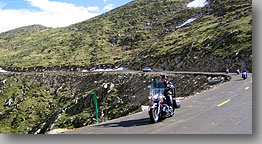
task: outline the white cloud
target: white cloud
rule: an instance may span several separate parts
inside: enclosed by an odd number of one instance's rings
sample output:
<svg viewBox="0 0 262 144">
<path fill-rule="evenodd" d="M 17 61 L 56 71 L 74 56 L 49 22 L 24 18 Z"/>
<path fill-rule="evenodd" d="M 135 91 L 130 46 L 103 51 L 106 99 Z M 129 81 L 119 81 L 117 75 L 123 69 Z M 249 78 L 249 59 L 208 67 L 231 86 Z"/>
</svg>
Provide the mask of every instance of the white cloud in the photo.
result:
<svg viewBox="0 0 262 144">
<path fill-rule="evenodd" d="M 113 9 L 114 8 L 114 4 L 110 4 L 106 5 L 103 9 L 103 11 L 108 11 Z"/>
<path fill-rule="evenodd" d="M 0 20 L 1 18 L 0 27 L 0 32 L 2 32 L 16 28 L 29 25 L 36 24 L 40 24 L 49 27 L 62 27 L 89 19 L 90 18 L 96 16 L 100 14 L 100 10 L 97 6 L 91 7 L 81 7 L 73 5 L 73 4 L 61 2 L 55 2 L 48 0 L 24 0 L 28 2 L 29 2 L 30 5 L 38 8 L 42 10 L 40 11 L 32 11 L 24 9 L 20 10 L 2 10 L 0 6 Z"/>
<path fill-rule="evenodd" d="M 93 6 L 95 7 L 90 7 L 86 8 L 90 11 L 95 12 L 100 12 L 99 7 L 97 6 Z"/>
<path fill-rule="evenodd" d="M 107 0 L 104 0 L 104 2 L 107 2 Z"/>
</svg>

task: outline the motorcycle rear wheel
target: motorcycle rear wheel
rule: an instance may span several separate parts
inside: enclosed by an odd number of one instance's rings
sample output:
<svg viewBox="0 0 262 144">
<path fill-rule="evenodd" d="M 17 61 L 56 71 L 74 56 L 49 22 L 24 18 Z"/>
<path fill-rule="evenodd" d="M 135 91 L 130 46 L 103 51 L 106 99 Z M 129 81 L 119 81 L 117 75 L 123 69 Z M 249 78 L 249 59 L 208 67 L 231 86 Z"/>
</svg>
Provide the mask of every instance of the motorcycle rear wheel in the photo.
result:
<svg viewBox="0 0 262 144">
<path fill-rule="evenodd" d="M 159 122 L 160 118 L 160 113 L 158 113 L 158 108 L 153 108 L 151 109 L 150 109 L 149 113 L 151 121 L 154 123 L 155 123 Z"/>
<path fill-rule="evenodd" d="M 175 113 L 175 108 L 172 107 L 171 113 L 170 116 L 171 118 Z"/>
</svg>

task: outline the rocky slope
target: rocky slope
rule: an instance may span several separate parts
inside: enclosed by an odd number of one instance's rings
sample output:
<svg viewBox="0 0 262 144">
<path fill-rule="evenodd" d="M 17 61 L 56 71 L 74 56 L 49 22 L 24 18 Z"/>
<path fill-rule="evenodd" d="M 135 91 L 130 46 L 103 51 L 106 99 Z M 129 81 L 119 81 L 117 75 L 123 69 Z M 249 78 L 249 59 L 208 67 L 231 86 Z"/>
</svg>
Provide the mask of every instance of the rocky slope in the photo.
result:
<svg viewBox="0 0 262 144">
<path fill-rule="evenodd" d="M 147 98 L 149 91 L 148 87 L 151 83 L 154 77 L 159 77 L 159 74 L 139 73 L 80 73 L 46 73 L 0 73 L 0 133 L 3 134 L 36 134 L 45 133 L 53 129 L 67 129 L 76 128 L 95 123 L 95 111 L 93 93 L 95 89 L 97 92 L 99 119 L 100 122 L 120 117 L 136 112 L 141 111 L 140 106 L 149 104 Z M 228 81 L 229 77 L 223 76 L 192 74 L 169 74 L 169 80 L 176 86 L 176 97 L 185 97 L 213 87 L 214 86 L 208 84 L 208 80 L 216 79 L 222 82 Z"/>
<path fill-rule="evenodd" d="M 21 68 L 48 67 L 52 68 L 71 67 L 83 67 L 87 68 L 104 67 L 115 67 L 124 66 L 130 69 L 141 70 L 144 66 L 173 70 L 198 71 L 223 71 L 227 68 L 234 71 L 238 68 L 246 68 L 252 72 L 252 0 L 208 0 L 209 4 L 199 8 L 190 8 L 186 5 L 193 0 L 136 0 L 128 4 L 86 21 L 62 28 L 50 29 L 45 29 L 32 32 L 23 32 L 23 36 L 19 35 L 20 31 L 16 32 L 17 34 L 11 37 L 6 33 L 0 34 L 0 66 L 4 68 Z M 195 20 L 181 27 L 184 22 L 193 18 Z"/>
</svg>

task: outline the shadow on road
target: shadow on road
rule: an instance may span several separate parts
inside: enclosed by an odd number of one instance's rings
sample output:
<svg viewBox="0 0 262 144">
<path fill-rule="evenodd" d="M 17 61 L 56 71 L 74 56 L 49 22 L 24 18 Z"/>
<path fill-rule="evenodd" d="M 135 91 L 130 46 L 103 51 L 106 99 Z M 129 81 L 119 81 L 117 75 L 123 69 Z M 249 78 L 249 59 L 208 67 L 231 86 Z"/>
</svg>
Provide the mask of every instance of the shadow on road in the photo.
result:
<svg viewBox="0 0 262 144">
<path fill-rule="evenodd" d="M 244 79 L 240 78 L 242 79 L 238 79 L 234 81 L 244 81 Z"/>
<path fill-rule="evenodd" d="M 149 119 L 151 118 L 141 118 L 143 119 L 130 120 L 118 122 L 111 123 L 107 123 L 94 126 L 96 127 L 129 127 L 140 126 L 152 124 L 151 120 Z"/>
</svg>

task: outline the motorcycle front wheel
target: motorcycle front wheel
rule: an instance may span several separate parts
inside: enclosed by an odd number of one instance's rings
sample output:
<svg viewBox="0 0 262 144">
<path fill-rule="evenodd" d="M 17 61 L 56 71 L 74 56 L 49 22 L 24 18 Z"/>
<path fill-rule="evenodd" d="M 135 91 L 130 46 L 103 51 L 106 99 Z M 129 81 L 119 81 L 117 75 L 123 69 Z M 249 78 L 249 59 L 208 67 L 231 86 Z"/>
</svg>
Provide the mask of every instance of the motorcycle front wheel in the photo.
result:
<svg viewBox="0 0 262 144">
<path fill-rule="evenodd" d="M 149 112 L 150 118 L 153 123 L 157 123 L 160 119 L 160 113 L 158 111 L 158 107 L 154 108 L 151 108 Z"/>
</svg>

